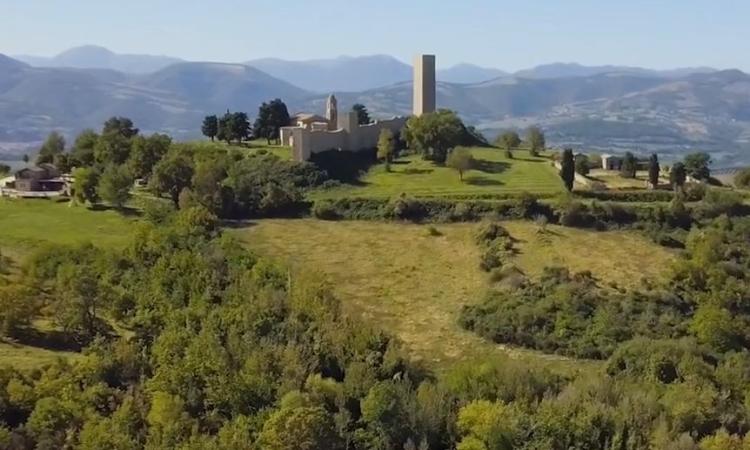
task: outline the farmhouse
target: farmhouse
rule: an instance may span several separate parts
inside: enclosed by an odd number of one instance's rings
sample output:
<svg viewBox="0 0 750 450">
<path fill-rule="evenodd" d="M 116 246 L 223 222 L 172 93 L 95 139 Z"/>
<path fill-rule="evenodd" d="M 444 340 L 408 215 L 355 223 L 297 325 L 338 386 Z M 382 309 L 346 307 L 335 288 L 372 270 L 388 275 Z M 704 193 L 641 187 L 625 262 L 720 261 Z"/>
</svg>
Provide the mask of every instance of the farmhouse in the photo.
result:
<svg viewBox="0 0 750 450">
<path fill-rule="evenodd" d="M 58 195 L 66 190 L 68 185 L 68 181 L 61 173 L 56 166 L 49 164 L 40 164 L 37 166 L 24 168 L 17 171 L 13 177 L 5 179 L 0 187 L 1 194 L 22 197 L 46 197 L 52 195 Z"/>
<path fill-rule="evenodd" d="M 326 117 L 313 114 L 297 114 L 291 119 L 294 125 L 281 128 L 280 137 L 282 144 L 292 147 L 294 161 L 308 161 L 314 154 L 330 150 L 351 151 L 361 151 L 375 148 L 381 131 L 387 129 L 398 135 L 405 126 L 408 119 L 407 117 L 395 117 L 385 120 L 378 120 L 369 124 L 359 124 L 356 112 L 339 115 L 337 98 L 331 94 L 327 100 Z M 416 58 L 414 66 L 414 93 L 413 114 L 417 116 L 435 111 L 436 99 L 435 55 L 421 55 Z"/>
</svg>

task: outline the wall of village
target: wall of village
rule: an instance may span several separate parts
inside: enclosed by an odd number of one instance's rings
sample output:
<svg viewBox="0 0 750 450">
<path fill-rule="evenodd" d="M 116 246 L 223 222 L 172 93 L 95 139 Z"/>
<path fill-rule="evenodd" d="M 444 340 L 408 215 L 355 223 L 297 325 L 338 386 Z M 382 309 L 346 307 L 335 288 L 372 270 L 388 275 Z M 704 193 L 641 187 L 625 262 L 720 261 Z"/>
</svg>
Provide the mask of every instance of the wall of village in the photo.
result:
<svg viewBox="0 0 750 450">
<path fill-rule="evenodd" d="M 340 129 L 333 131 L 313 131 L 302 128 L 290 128 L 290 136 L 282 135 L 282 141 L 292 143 L 294 160 L 299 161 L 308 161 L 313 154 L 333 150 L 360 151 L 375 148 L 382 130 L 387 129 L 398 135 L 404 127 L 408 119 L 404 117 L 398 117 L 391 119 L 379 121 L 364 125 L 358 125 L 351 120 L 357 116 L 347 115 L 339 120 Z"/>
</svg>

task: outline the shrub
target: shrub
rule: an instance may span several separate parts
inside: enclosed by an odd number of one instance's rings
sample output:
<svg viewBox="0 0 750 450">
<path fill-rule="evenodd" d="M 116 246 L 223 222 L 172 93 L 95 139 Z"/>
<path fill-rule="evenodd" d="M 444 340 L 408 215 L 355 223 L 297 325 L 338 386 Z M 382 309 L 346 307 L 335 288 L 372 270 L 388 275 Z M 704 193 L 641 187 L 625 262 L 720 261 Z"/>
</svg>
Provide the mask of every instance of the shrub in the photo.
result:
<svg viewBox="0 0 750 450">
<path fill-rule="evenodd" d="M 313 206 L 312 211 L 313 216 L 319 219 L 326 220 L 337 220 L 341 219 L 341 217 L 336 209 L 335 205 L 330 201 L 326 201 L 324 200 L 316 202 Z"/>
</svg>

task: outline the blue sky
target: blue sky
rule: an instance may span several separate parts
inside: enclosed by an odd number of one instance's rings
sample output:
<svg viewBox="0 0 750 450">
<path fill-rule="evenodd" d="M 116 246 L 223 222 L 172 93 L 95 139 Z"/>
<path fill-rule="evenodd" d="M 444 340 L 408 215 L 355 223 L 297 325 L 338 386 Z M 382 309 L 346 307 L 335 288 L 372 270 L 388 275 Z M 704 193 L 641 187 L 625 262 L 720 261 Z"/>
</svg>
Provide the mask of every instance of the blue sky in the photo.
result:
<svg viewBox="0 0 750 450">
<path fill-rule="evenodd" d="M 307 59 L 342 55 L 389 54 L 408 62 L 414 53 L 437 53 L 440 67 L 465 62 L 513 70 L 556 61 L 590 64 L 620 64 L 664 68 L 705 65 L 721 68 L 736 67 L 750 72 L 750 0 L 518 0 L 514 1 L 494 0 L 200 0 L 0 0 L 0 53 L 50 56 L 75 45 L 98 44 L 121 53 L 167 54 L 193 60 L 238 61 L 270 56 L 288 59 Z"/>
</svg>

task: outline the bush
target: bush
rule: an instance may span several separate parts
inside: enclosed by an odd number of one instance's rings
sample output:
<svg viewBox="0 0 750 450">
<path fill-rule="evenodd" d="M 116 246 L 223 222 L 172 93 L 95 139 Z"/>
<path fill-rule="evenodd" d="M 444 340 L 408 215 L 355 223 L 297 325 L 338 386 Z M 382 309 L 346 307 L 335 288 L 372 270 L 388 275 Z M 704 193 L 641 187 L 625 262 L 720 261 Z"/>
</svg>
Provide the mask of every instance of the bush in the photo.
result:
<svg viewBox="0 0 750 450">
<path fill-rule="evenodd" d="M 312 211 L 313 216 L 319 219 L 326 220 L 337 220 L 341 219 L 341 217 L 332 201 L 317 201 L 313 206 Z"/>
</svg>

